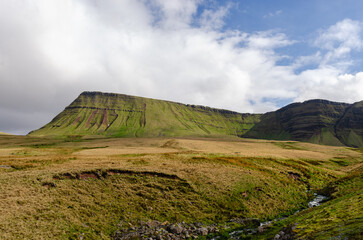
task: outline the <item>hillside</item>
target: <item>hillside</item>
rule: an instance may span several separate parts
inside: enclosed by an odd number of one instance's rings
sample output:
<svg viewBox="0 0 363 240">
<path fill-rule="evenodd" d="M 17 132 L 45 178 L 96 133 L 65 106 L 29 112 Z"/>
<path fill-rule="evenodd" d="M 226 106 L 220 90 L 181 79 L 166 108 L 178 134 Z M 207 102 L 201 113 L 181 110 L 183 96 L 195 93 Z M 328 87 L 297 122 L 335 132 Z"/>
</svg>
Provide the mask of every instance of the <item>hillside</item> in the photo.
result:
<svg viewBox="0 0 363 240">
<path fill-rule="evenodd" d="M 140 137 L 145 136 L 149 137 L 172 136 L 240 136 L 247 132 L 260 118 L 260 114 L 243 114 L 226 110 L 217 109 L 201 106 L 189 105 L 167 101 L 111 93 L 91 92 L 83 92 L 80 96 L 67 107 L 49 123 L 38 130 L 32 132 L 28 135 L 35 136 L 53 135 L 55 136 L 78 135 L 101 135 L 117 137 Z"/>
<path fill-rule="evenodd" d="M 10 134 L 2 132 L 0 132 L 0 135 L 10 135 Z"/>
<path fill-rule="evenodd" d="M 49 123 L 43 127 L 28 134 L 32 136 L 86 136 L 95 135 L 111 137 L 192 137 L 200 136 L 205 137 L 222 137 L 229 136 L 277 140 L 291 140 L 338 146 L 363 147 L 363 101 L 353 104 L 341 103 L 324 100 L 311 100 L 300 103 L 293 103 L 276 111 L 263 114 L 236 113 L 232 111 L 166 101 L 120 94 L 95 92 L 84 92 Z"/>
<path fill-rule="evenodd" d="M 340 103 L 323 100 L 311 100 L 301 103 L 293 103 L 274 112 L 270 112 L 263 115 L 260 122 L 255 125 L 251 130 L 244 135 L 244 137 L 280 140 L 295 140 L 330 145 L 345 145 L 355 147 L 363 147 L 363 102 L 352 104 Z"/>
</svg>

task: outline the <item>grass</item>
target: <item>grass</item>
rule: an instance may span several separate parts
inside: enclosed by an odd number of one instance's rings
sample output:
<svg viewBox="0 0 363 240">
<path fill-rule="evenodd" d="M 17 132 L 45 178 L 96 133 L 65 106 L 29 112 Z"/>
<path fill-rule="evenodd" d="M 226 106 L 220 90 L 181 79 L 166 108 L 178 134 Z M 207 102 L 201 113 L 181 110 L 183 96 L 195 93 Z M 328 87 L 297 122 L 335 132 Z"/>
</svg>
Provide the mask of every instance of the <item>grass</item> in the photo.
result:
<svg viewBox="0 0 363 240">
<path fill-rule="evenodd" d="M 359 170 L 352 173 L 347 176 L 342 178 L 337 181 L 331 183 L 324 193 L 328 195 L 331 199 L 320 206 L 304 210 L 280 222 L 275 223 L 266 233 L 256 237 L 258 239 L 264 239 L 273 238 L 282 228 L 286 228 L 288 226 L 294 226 L 294 231 L 298 239 L 361 239 L 363 235 L 362 229 L 363 223 L 363 219 L 362 215 L 363 209 L 361 202 L 363 195 L 363 173 L 361 168 Z"/>
<path fill-rule="evenodd" d="M 303 143 L 275 142 L 248 139 L 154 138 L 96 138 L 90 139 L 78 138 L 74 141 L 58 139 L 11 136 L 0 136 L 0 166 L 7 166 L 0 169 L 0 190 L 2 194 L 0 201 L 2 212 L 0 219 L 0 239 L 79 239 L 81 235 L 86 239 L 109 239 L 118 228 L 137 224 L 141 221 L 154 220 L 174 222 L 187 221 L 185 222 L 223 223 L 233 218 L 257 218 L 261 220 L 267 220 L 291 214 L 304 207 L 312 195 L 311 189 L 315 191 L 321 190 L 328 186 L 334 199 L 330 208 L 326 210 L 330 214 L 328 219 L 335 217 L 337 222 L 343 215 L 344 208 L 357 212 L 347 225 L 347 231 L 360 224 L 359 215 L 363 213 L 357 205 L 360 198 L 361 178 L 352 176 L 360 176 L 359 170 L 362 163 L 362 152 L 340 147 L 332 147 Z M 298 223 L 300 236 L 317 236 L 318 226 L 314 227 L 312 223 L 325 220 L 317 215 L 297 215 L 291 222 Z M 337 226 L 332 224 L 326 231 L 330 231 Z M 298 149 L 285 148 L 286 144 L 293 146 Z M 271 229 L 277 231 L 283 224 Z M 330 181 L 337 184 L 329 185 Z"/>
</svg>

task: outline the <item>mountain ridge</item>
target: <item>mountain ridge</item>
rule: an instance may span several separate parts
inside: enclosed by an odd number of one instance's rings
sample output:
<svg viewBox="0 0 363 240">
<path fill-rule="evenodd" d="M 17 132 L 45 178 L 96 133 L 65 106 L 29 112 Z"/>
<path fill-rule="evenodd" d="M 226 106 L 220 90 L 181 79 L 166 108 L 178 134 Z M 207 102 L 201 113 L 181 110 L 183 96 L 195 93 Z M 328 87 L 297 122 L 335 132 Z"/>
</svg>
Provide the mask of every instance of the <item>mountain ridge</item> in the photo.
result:
<svg viewBox="0 0 363 240">
<path fill-rule="evenodd" d="M 243 136 L 246 137 L 279 140 L 296 140 L 328 145 L 345 145 L 355 147 L 363 147 L 362 141 L 363 137 L 363 132 L 359 129 L 363 129 L 363 108 L 358 109 L 353 115 L 358 117 L 356 118 L 352 135 L 353 134 L 357 140 L 351 141 L 352 137 L 346 136 L 344 139 L 341 135 L 341 129 L 346 127 L 350 120 L 354 116 L 349 116 L 345 124 L 341 122 L 345 115 L 347 110 L 361 102 L 350 104 L 319 99 L 315 99 L 297 103 L 293 103 L 275 111 L 266 113 L 261 117 L 261 121 L 251 128 L 252 129 Z M 351 133 L 346 130 L 344 135 L 349 135 Z"/>
<path fill-rule="evenodd" d="M 228 136 L 280 140 L 289 140 L 309 142 L 328 145 L 363 147 L 363 101 L 351 104 L 320 99 L 313 99 L 302 102 L 292 103 L 277 110 L 262 114 L 240 113 L 233 111 L 197 105 L 185 104 L 171 101 L 140 97 L 123 94 L 85 91 L 81 94 L 48 124 L 37 130 L 30 132 L 29 135 L 36 136 L 52 135 L 56 136 L 79 135 L 102 135 L 110 137 L 169 137 L 192 136 L 215 137 Z"/>
<path fill-rule="evenodd" d="M 49 123 L 43 127 L 28 134 L 33 135 L 98 135 L 102 135 L 118 137 L 131 137 L 196 136 L 241 136 L 255 124 L 259 120 L 260 114 L 245 114 L 223 109 L 218 109 L 202 106 L 185 104 L 168 101 L 133 96 L 122 94 L 95 92 L 83 92 L 68 106 Z"/>
</svg>

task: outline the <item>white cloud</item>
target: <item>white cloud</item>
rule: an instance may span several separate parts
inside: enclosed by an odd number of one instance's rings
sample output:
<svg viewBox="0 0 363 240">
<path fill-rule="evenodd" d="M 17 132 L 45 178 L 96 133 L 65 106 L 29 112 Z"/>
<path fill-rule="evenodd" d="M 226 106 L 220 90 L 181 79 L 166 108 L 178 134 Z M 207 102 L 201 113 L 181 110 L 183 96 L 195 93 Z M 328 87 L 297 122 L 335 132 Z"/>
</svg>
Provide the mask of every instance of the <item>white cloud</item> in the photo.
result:
<svg viewBox="0 0 363 240">
<path fill-rule="evenodd" d="M 72 0 L 56 1 L 42 0 L 36 1 L 14 0 L 12 1 L 0 1 L 0 132 L 11 128 L 7 126 L 15 112 L 27 115 L 24 119 L 32 120 L 32 112 L 38 112 L 41 117 L 31 125 L 24 124 L 24 133 L 40 126 L 50 120 L 80 93 L 85 90 L 93 90 L 122 93 L 229 109 L 244 112 L 264 112 L 278 108 L 273 99 L 280 101 L 295 99 L 304 100 L 311 98 L 324 98 L 343 101 L 356 101 L 363 99 L 362 78 L 363 73 L 347 74 L 339 66 L 340 58 L 335 58 L 334 64 L 323 64 L 314 69 L 308 69 L 296 75 L 295 70 L 314 61 L 319 63 L 319 58 L 327 59 L 329 53 L 347 56 L 345 48 L 349 48 L 348 52 L 360 50 L 358 28 L 360 23 L 346 20 L 326 30 L 316 42 L 322 41 L 322 52 L 310 57 L 302 57 L 290 66 L 278 66 L 277 62 L 282 58 L 275 50 L 296 43 L 283 33 L 275 31 L 248 33 L 237 30 L 222 31 L 223 19 L 228 13 L 228 6 L 205 10 L 198 17 L 197 12 L 203 1 L 181 0 L 118 0 Z M 342 29 L 352 34 L 353 40 L 336 34 Z M 326 38 L 333 43 L 324 44 Z M 350 58 L 344 57 L 345 62 Z"/>
<path fill-rule="evenodd" d="M 305 71 L 299 75 L 299 80 L 301 83 L 299 95 L 295 100 L 300 101 L 310 99 L 323 98 L 335 101 L 344 102 L 351 102 L 361 101 L 363 98 L 362 90 L 363 92 L 363 71 L 356 74 L 346 74 L 339 72 L 339 70 L 332 68 L 318 68 L 320 69 L 309 70 Z"/>
<path fill-rule="evenodd" d="M 155 7 L 161 18 L 160 17 L 159 25 L 165 28 L 177 29 L 182 28 L 188 28 L 191 23 L 192 23 L 193 19 L 193 15 L 195 15 L 197 11 L 198 4 L 201 3 L 201 0 L 167 0 L 169 1 L 161 0 L 151 0 L 151 6 Z"/>
<path fill-rule="evenodd" d="M 297 86 L 299 92 L 295 99 L 298 101 L 316 98 L 323 98 L 336 101 L 348 102 L 363 101 L 363 72 L 359 72 L 355 74 L 348 74 L 349 67 L 355 63 L 350 56 L 353 51 L 360 52 L 363 47 L 362 32 L 363 34 L 363 23 L 346 19 L 339 22 L 325 30 L 321 30 L 319 35 L 313 44 L 321 49 L 314 55 L 299 58 L 295 66 L 297 69 L 305 64 L 317 64 L 319 67 L 302 71 L 297 77 L 299 83 Z"/>
<path fill-rule="evenodd" d="M 275 17 L 280 15 L 284 12 L 281 10 L 277 10 L 274 12 L 270 12 L 262 17 L 266 18 Z"/>
<path fill-rule="evenodd" d="M 223 27 L 224 25 L 224 19 L 228 13 L 229 9 L 233 6 L 230 4 L 226 5 L 228 6 L 222 6 L 215 10 L 216 9 L 205 9 L 201 15 L 200 20 L 199 18 L 199 23 L 202 27 L 203 28 L 215 29 L 219 29 Z"/>
<path fill-rule="evenodd" d="M 334 64 L 338 64 L 345 67 L 350 65 L 352 63 L 346 59 L 352 51 L 358 51 L 362 50 L 363 46 L 362 36 L 363 30 L 363 23 L 349 19 L 345 19 L 330 27 L 326 30 L 322 30 L 320 36 L 316 40 L 314 44 L 320 48 L 327 50 L 327 51 L 321 64 L 323 65 Z"/>
<path fill-rule="evenodd" d="M 292 44 L 295 42 L 288 39 L 285 34 L 281 33 L 276 33 L 272 31 L 267 31 L 263 32 L 259 32 L 248 37 L 248 46 L 252 48 L 257 48 L 274 50 L 275 48 L 284 47 Z"/>
</svg>

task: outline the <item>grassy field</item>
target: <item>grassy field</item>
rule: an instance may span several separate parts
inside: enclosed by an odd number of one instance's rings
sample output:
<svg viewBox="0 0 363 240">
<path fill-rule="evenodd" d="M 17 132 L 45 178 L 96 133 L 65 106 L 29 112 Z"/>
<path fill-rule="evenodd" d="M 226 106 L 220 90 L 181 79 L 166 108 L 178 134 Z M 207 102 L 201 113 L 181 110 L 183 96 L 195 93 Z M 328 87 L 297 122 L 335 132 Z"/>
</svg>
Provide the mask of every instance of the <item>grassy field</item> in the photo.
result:
<svg viewBox="0 0 363 240">
<path fill-rule="evenodd" d="M 229 138 L 221 139 L 185 138 L 88 138 L 72 137 L 64 139 L 0 135 L 0 209 L 0 239 L 98 239 L 109 239 L 118 228 L 135 225 L 141 221 L 156 220 L 160 221 L 181 222 L 223 223 L 235 218 L 257 218 L 263 221 L 289 215 L 305 207 L 315 192 L 326 190 L 334 199 L 312 210 L 306 210 L 272 226 L 261 238 L 273 237 L 280 229 L 292 224 L 298 224 L 294 231 L 303 238 L 323 238 L 329 234 L 333 236 L 359 236 L 362 228 L 362 209 L 359 204 L 362 198 L 362 151 L 345 147 L 335 147 L 288 141 L 275 141 Z"/>
</svg>

